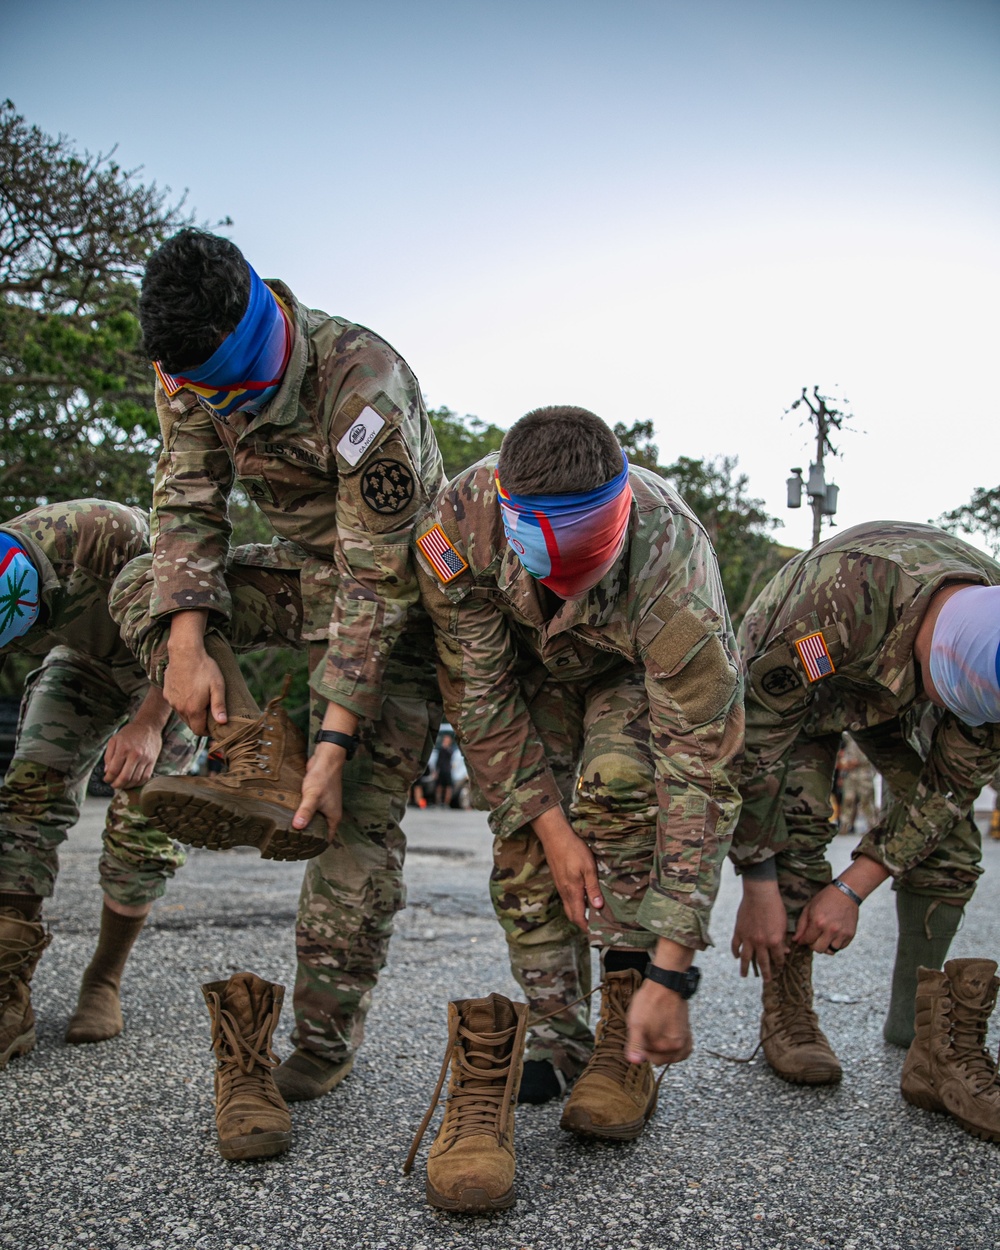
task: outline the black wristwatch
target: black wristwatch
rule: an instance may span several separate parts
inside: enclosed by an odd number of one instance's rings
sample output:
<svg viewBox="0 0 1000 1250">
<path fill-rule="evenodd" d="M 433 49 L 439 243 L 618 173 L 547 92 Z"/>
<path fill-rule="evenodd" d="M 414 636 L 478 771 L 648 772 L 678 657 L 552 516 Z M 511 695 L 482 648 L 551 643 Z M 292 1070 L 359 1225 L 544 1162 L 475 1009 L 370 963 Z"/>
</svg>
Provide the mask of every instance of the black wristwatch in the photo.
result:
<svg viewBox="0 0 1000 1250">
<path fill-rule="evenodd" d="M 352 759 L 359 745 L 359 739 L 357 735 L 350 735 L 334 730 L 321 729 L 315 734 L 314 743 L 330 743 L 340 746 L 345 750 L 347 760 Z"/>
<path fill-rule="evenodd" d="M 687 971 L 683 972 L 662 969 L 650 963 L 647 968 L 645 977 L 678 993 L 685 1000 L 690 999 L 698 989 L 701 977 L 699 968 L 692 965 Z"/>
</svg>

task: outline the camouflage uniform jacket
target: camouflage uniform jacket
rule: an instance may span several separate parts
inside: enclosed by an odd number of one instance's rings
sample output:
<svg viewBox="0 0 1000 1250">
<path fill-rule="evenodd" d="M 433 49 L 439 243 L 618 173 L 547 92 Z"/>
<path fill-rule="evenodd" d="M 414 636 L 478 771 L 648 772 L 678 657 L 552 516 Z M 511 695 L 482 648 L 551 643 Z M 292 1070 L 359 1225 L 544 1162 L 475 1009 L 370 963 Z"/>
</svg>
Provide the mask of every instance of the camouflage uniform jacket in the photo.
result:
<svg viewBox="0 0 1000 1250">
<path fill-rule="evenodd" d="M 745 807 L 731 852 L 738 869 L 760 863 L 774 855 L 768 844 L 780 803 L 782 760 L 797 737 L 863 731 L 896 720 L 925 698 L 913 652 L 914 641 L 932 595 L 948 581 L 1000 585 L 1000 565 L 961 540 L 931 526 L 887 521 L 859 525 L 794 558 L 779 572 L 750 608 L 739 632 L 746 677 L 747 736 L 742 793 Z M 969 727 L 949 712 L 943 712 L 923 762 L 916 760 L 919 777 L 914 793 L 891 807 L 881 823 L 866 836 L 857 849 L 897 876 L 925 858 L 971 806 L 1000 763 L 1000 725 Z M 820 632 L 833 671 L 812 679 L 796 643 Z"/>
<path fill-rule="evenodd" d="M 41 606 L 38 620 L 26 634 L 7 643 L 0 656 L 13 652 L 42 656 L 61 644 L 112 667 L 121 690 L 130 695 L 148 684 L 145 675 L 123 641 L 107 607 L 111 584 L 127 562 L 149 550 L 149 527 L 146 515 L 137 509 L 95 498 L 41 506 L 4 523 L 0 528 L 18 541 L 38 570 Z"/>
<path fill-rule="evenodd" d="M 328 639 L 328 653 L 311 680 L 318 693 L 361 716 L 378 717 L 385 662 L 419 596 L 409 542 L 414 516 L 438 491 L 443 477 L 441 459 L 414 375 L 392 348 L 370 330 L 302 306 L 281 282 L 269 283 L 292 311 L 296 333 L 280 391 L 261 413 L 217 418 L 185 389 L 169 400 L 158 385 L 156 400 L 163 441 L 155 482 L 153 513 L 154 589 L 151 610 L 154 619 L 187 609 L 209 609 L 226 619 L 231 608 L 223 574 L 231 535 L 226 501 L 237 480 L 276 530 L 273 564 L 300 570 L 306 640 Z"/>
<path fill-rule="evenodd" d="M 435 625 L 444 699 L 472 773 L 488 804 L 495 834 L 510 834 L 560 802 L 560 794 L 525 702 L 525 684 L 550 679 L 587 685 L 619 667 L 624 673 L 644 668 L 658 800 L 655 866 L 640 917 L 644 927 L 677 930 L 708 929 L 703 923 L 692 925 L 691 908 L 703 919 L 712 905 L 739 804 L 737 778 L 743 731 L 742 690 L 736 648 L 714 553 L 703 528 L 673 489 L 654 474 L 633 466 L 629 475 L 634 498 L 625 551 L 604 579 L 584 596 L 565 601 L 553 617 L 545 609 L 544 587 L 529 575 L 506 542 L 495 491 L 495 455 L 486 458 L 450 482 L 415 532 L 422 536 L 436 522 L 468 567 L 443 584 L 420 551 L 421 592 Z"/>
</svg>

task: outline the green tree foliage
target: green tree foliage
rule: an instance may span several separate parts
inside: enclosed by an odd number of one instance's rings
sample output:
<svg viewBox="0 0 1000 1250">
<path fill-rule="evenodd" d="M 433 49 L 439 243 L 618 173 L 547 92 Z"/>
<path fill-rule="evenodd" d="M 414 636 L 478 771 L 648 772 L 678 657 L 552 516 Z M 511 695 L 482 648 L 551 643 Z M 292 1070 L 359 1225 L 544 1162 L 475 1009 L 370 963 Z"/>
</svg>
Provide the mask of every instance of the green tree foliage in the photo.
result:
<svg viewBox="0 0 1000 1250">
<path fill-rule="evenodd" d="M 9 100 L 0 105 L 0 518 L 7 518 L 44 502 L 94 495 L 148 507 L 152 461 L 158 444 L 151 369 L 140 351 L 140 331 L 137 317 L 138 279 L 151 250 L 190 219 L 153 184 L 146 186 L 107 154 L 78 153 L 66 136 L 52 137 L 29 125 Z"/>
<path fill-rule="evenodd" d="M 637 421 L 629 428 L 620 422 L 613 428 L 631 463 L 651 469 L 671 482 L 705 526 L 718 556 L 723 583 L 734 624 L 738 625 L 753 600 L 769 579 L 793 552 L 789 549 L 778 545 L 769 535 L 782 522 L 765 511 L 764 500 L 750 496 L 748 475 L 738 472 L 738 457 L 721 456 L 706 460 L 683 457 L 667 466 L 659 464 L 659 449 L 653 441 L 653 422 Z"/>
<path fill-rule="evenodd" d="M 977 534 L 983 536 L 994 556 L 1000 556 L 1000 485 L 992 488 L 976 487 L 969 502 L 945 513 L 938 519 L 937 524 L 953 533 Z"/>
<path fill-rule="evenodd" d="M 446 407 L 429 410 L 429 417 L 443 458 L 446 477 L 451 478 L 486 455 L 499 449 L 504 433 L 498 426 L 484 422 L 475 416 L 459 417 L 457 413 Z"/>
</svg>

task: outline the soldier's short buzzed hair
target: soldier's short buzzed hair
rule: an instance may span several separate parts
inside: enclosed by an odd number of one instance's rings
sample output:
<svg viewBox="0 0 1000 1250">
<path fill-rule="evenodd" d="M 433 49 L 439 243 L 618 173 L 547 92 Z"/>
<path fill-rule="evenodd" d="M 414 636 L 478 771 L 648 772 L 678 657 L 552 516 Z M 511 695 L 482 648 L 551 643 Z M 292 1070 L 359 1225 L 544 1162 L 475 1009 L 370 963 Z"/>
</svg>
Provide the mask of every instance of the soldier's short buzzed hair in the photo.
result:
<svg viewBox="0 0 1000 1250">
<path fill-rule="evenodd" d="M 251 283 L 248 265 L 239 249 L 231 241 L 198 229 L 187 228 L 170 238 L 150 257 L 143 279 L 139 303 L 139 314 L 145 350 L 151 360 L 159 361 L 171 374 L 202 364 L 213 354 L 224 337 L 235 329 L 248 307 Z"/>
<path fill-rule="evenodd" d="M 595 489 L 618 475 L 622 469 L 622 450 L 614 433 L 604 421 L 589 410 L 573 406 L 550 406 L 531 411 L 512 426 L 503 439 L 499 455 L 498 472 L 502 486 L 510 493 L 520 495 L 562 494 Z"/>
</svg>

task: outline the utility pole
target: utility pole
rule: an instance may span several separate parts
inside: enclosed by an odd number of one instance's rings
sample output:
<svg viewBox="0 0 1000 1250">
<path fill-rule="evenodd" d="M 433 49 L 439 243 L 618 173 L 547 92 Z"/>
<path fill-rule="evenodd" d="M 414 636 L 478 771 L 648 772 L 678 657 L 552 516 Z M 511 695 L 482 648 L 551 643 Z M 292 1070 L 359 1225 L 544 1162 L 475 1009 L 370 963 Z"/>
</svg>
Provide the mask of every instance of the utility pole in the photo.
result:
<svg viewBox="0 0 1000 1250">
<path fill-rule="evenodd" d="M 809 414 L 807 420 L 814 426 L 816 433 L 815 461 L 809 465 L 809 478 L 803 483 L 802 468 L 792 468 L 793 476 L 787 479 L 788 508 L 800 508 L 803 486 L 808 497 L 813 514 L 812 547 L 819 544 L 824 516 L 833 525 L 832 519 L 837 510 L 839 487 L 835 484 L 826 482 L 824 468 L 826 452 L 836 457 L 838 453 L 829 436 L 832 429 L 840 430 L 842 423 L 852 415 L 830 406 L 827 397 L 820 395 L 818 386 L 813 386 L 811 397 L 807 388 L 803 386 L 800 398 L 793 403 L 788 412 L 805 405 Z"/>
</svg>

